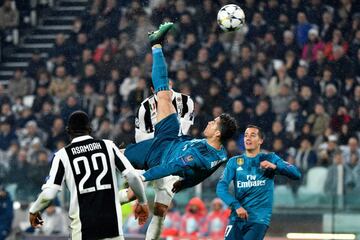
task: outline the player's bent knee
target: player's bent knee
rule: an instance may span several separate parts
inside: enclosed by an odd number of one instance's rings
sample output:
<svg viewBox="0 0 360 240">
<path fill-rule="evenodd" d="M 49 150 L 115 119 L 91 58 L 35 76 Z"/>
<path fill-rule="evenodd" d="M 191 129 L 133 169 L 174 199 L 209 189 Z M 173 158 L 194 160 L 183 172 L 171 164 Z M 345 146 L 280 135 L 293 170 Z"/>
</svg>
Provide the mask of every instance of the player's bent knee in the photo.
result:
<svg viewBox="0 0 360 240">
<path fill-rule="evenodd" d="M 155 202 L 154 209 L 154 215 L 161 217 L 165 217 L 166 213 L 167 213 L 168 207 L 167 205 L 161 203 Z"/>
<path fill-rule="evenodd" d="M 174 193 L 171 192 L 171 190 L 169 191 L 166 189 L 160 189 L 162 190 L 158 190 L 156 193 L 154 202 L 157 203 L 164 204 L 162 205 L 168 206 L 170 205 L 172 200 L 174 196 Z"/>
<path fill-rule="evenodd" d="M 161 91 L 157 93 L 158 103 L 161 100 L 168 102 L 172 102 L 172 96 L 171 91 Z"/>
</svg>

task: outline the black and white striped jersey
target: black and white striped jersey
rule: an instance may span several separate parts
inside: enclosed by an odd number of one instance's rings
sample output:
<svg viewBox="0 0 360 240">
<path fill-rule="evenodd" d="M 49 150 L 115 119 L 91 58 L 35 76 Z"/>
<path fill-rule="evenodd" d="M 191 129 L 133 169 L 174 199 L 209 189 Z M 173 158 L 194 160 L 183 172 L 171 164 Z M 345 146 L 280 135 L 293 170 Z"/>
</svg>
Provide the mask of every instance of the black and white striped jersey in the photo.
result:
<svg viewBox="0 0 360 240">
<path fill-rule="evenodd" d="M 144 100 L 138 110 L 137 115 L 135 121 L 135 138 L 136 142 L 140 142 L 154 137 L 154 127 L 157 122 L 157 102 L 156 95 L 152 95 Z M 172 90 L 172 102 L 178 114 L 179 119 L 181 127 L 180 126 L 181 133 L 178 134 L 187 134 L 190 128 L 194 121 L 194 103 L 192 99 L 188 96 L 184 94 L 176 92 Z"/>
<path fill-rule="evenodd" d="M 72 239 L 98 239 L 111 238 L 123 235 L 122 228 L 122 219 L 121 208 L 119 201 L 117 182 L 116 175 L 116 170 L 120 171 L 124 177 L 130 171 L 134 169 L 127 159 L 119 150 L 111 140 L 96 140 L 88 135 L 75 138 L 69 145 L 56 152 L 52 162 L 49 177 L 41 189 L 50 188 L 60 190 L 64 182 L 70 191 L 70 203 L 69 216 L 71 220 Z"/>
</svg>

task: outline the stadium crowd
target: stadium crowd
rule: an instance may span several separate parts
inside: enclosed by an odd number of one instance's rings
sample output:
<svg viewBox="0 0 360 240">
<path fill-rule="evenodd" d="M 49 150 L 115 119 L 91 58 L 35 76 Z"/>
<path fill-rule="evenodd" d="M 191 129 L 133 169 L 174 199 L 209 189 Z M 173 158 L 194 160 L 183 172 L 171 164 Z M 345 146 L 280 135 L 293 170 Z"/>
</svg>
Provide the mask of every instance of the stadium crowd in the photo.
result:
<svg viewBox="0 0 360 240">
<path fill-rule="evenodd" d="M 90 0 L 87 13 L 73 21 L 73 31 L 67 39 L 64 34 L 58 34 L 48 58 L 44 60 L 36 50 L 26 71 L 17 70 L 7 86 L 0 85 L 0 183 L 4 185 L 16 185 L 13 196 L 17 201 L 26 202 L 34 200 L 48 172 L 53 153 L 69 142 L 64 127 L 71 111 L 82 109 L 91 116 L 94 137 L 112 139 L 120 146 L 134 142 L 134 115 L 141 102 L 150 94 L 147 84 L 151 75 L 152 58 L 146 35 L 163 21 L 174 21 L 177 29 L 168 36 L 164 50 L 168 63 L 170 77 L 174 82 L 174 89 L 191 96 L 195 102 L 195 122 L 191 129 L 191 136 L 199 137 L 208 120 L 218 116 L 224 112 L 229 112 L 237 119 L 239 126 L 237 137 L 227 143 L 230 157 L 242 150 L 242 134 L 248 122 L 260 125 L 267 132 L 264 149 L 274 152 L 288 161 L 294 163 L 306 174 L 308 170 L 316 166 L 327 167 L 329 176 L 338 176 L 338 165 L 342 165 L 345 173 L 344 192 L 360 192 L 360 18 L 359 3 L 349 0 L 334 1 L 320 0 L 258 1 L 254 0 L 232 1 L 242 7 L 246 15 L 247 26 L 237 32 L 222 33 L 217 25 L 216 16 L 218 9 L 229 1 L 154 0 L 145 2 L 141 1 Z M 339 187 L 336 180 L 326 179 L 325 192 L 337 192 Z M 203 183 L 214 187 L 218 179 L 212 178 L 211 182 Z"/>
</svg>

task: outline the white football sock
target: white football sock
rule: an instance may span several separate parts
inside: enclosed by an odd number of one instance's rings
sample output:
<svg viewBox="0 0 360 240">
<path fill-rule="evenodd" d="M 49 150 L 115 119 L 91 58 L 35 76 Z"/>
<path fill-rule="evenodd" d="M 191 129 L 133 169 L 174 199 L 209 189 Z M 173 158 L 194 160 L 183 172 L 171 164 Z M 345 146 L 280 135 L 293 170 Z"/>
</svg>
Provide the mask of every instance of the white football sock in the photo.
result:
<svg viewBox="0 0 360 240">
<path fill-rule="evenodd" d="M 161 217 L 154 215 L 152 218 L 147 231 L 145 240 L 156 240 L 160 239 L 161 233 L 163 228 L 163 224 L 165 217 Z"/>
</svg>

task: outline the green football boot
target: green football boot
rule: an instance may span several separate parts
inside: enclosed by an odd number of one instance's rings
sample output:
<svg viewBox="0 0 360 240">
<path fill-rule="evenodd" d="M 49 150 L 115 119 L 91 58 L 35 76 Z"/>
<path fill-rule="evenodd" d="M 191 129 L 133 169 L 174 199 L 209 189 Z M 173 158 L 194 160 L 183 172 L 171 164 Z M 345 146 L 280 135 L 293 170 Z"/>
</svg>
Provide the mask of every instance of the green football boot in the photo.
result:
<svg viewBox="0 0 360 240">
<path fill-rule="evenodd" d="M 170 22 L 166 22 L 160 25 L 158 30 L 148 33 L 148 36 L 151 46 L 153 46 L 157 44 L 161 44 L 162 45 L 164 41 L 165 37 L 167 33 L 174 25 L 174 23 Z"/>
</svg>

